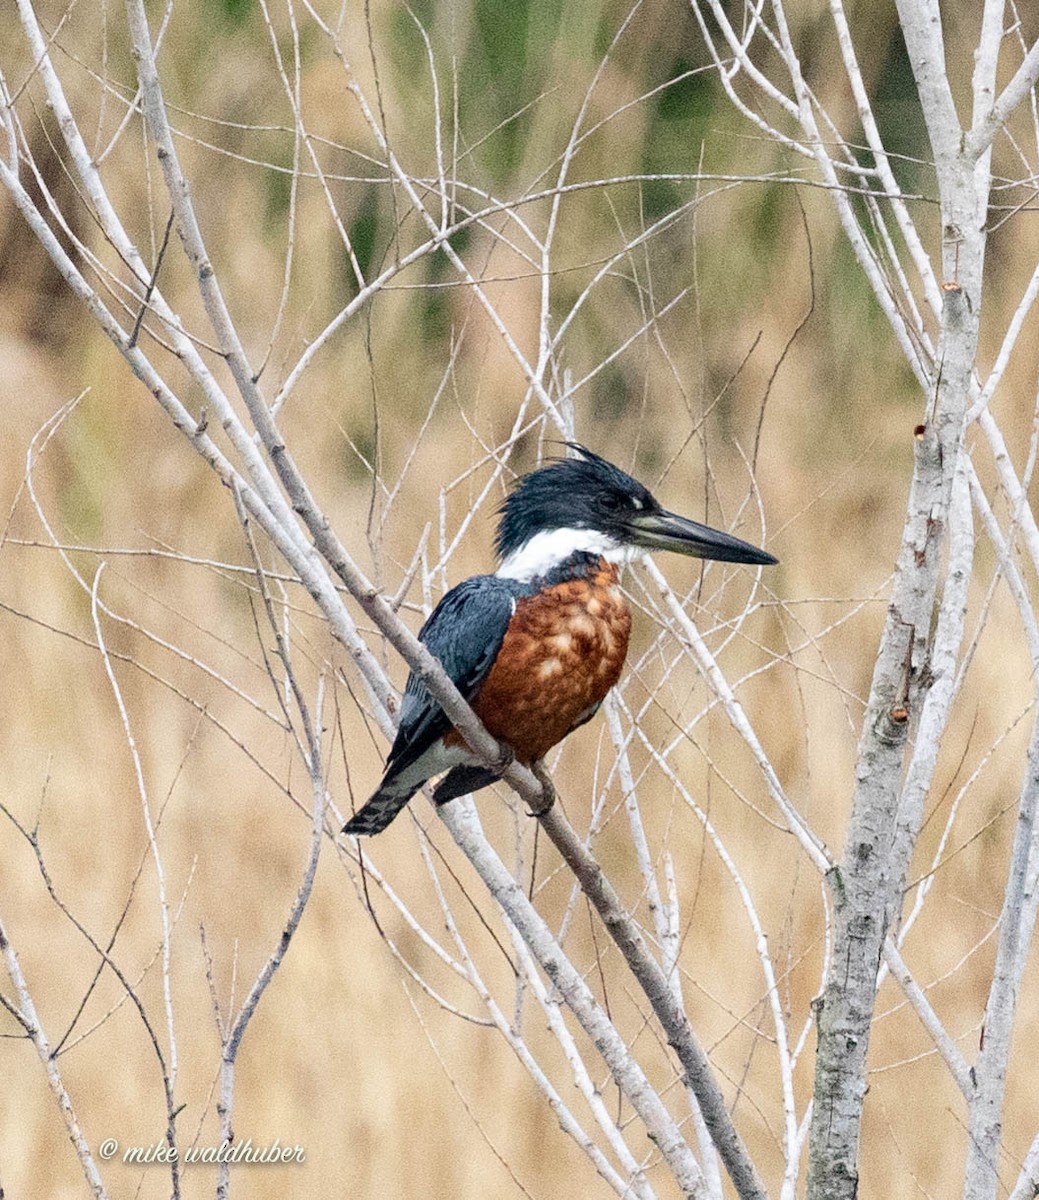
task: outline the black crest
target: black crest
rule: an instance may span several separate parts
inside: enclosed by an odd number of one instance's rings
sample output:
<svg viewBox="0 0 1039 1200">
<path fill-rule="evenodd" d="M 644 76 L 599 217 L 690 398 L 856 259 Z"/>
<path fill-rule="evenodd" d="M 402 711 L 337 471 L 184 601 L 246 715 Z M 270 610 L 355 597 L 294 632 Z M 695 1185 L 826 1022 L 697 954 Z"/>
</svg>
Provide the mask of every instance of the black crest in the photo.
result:
<svg viewBox="0 0 1039 1200">
<path fill-rule="evenodd" d="M 621 469 L 577 443 L 567 442 L 567 446 L 581 457 L 560 458 L 520 479 L 499 510 L 500 516 L 496 539 L 496 552 L 502 561 L 540 532 L 561 528 L 593 529 L 607 534 L 616 531 L 620 536 L 632 512 L 654 512 L 659 506 L 648 489 Z"/>
</svg>

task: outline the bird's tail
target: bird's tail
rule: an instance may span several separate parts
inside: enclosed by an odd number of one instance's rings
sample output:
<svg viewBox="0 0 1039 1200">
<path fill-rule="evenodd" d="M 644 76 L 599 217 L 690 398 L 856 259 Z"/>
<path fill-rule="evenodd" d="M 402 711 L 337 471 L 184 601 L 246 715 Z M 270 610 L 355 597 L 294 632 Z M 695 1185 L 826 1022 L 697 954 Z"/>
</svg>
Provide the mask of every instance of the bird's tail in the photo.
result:
<svg viewBox="0 0 1039 1200">
<path fill-rule="evenodd" d="M 463 765 L 453 767 L 433 791 L 433 799 L 438 806 L 458 797 L 469 794 L 495 783 L 501 776 L 500 772 L 480 765 Z"/>
<path fill-rule="evenodd" d="M 342 832 L 357 836 L 371 836 L 384 830 L 405 806 L 418 789 L 418 785 L 414 787 L 401 789 L 398 785 L 384 781 L 383 785 L 376 791 L 368 801 L 345 825 Z"/>
</svg>

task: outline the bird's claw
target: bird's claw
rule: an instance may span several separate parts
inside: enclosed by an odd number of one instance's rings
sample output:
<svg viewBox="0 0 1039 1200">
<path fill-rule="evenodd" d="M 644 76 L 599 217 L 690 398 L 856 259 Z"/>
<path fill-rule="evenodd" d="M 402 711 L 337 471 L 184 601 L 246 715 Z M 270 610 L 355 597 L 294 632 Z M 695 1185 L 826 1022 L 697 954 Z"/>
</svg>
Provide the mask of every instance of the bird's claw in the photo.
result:
<svg viewBox="0 0 1039 1200">
<path fill-rule="evenodd" d="M 542 794 L 540 802 L 535 805 L 531 805 L 530 812 L 532 816 L 538 817 L 547 812 L 556 801 L 556 790 L 542 760 L 538 760 L 531 765 L 531 770 L 541 786 Z"/>
</svg>

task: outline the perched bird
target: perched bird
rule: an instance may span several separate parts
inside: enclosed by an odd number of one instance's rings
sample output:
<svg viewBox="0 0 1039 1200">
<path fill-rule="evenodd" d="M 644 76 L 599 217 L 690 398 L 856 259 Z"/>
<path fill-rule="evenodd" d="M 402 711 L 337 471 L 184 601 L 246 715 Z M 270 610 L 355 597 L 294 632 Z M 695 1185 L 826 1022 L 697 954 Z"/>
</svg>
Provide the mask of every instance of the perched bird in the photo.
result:
<svg viewBox="0 0 1039 1200">
<path fill-rule="evenodd" d="M 698 558 L 762 565 L 775 564 L 775 557 L 728 534 L 664 510 L 647 489 L 619 468 L 579 445 L 567 443 L 578 457 L 557 460 L 522 478 L 501 507 L 496 546 L 500 565 L 495 575 L 478 575 L 449 590 L 420 630 L 419 637 L 444 668 L 489 732 L 527 766 L 538 763 L 550 749 L 594 715 L 620 674 L 628 646 L 632 613 L 618 584 L 619 566 L 653 550 L 670 550 Z M 432 794 L 439 804 L 492 784 L 499 776 L 475 756 L 414 672 L 406 683 L 397 731 L 380 787 L 343 828 L 348 834 L 371 835 L 384 829 L 424 783 L 447 772 Z"/>
</svg>

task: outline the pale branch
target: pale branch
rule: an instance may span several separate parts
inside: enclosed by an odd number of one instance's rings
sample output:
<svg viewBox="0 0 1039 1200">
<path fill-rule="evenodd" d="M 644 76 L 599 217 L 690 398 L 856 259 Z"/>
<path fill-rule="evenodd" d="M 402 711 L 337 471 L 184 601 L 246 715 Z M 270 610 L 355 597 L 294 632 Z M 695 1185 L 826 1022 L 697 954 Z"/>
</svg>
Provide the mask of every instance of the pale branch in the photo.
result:
<svg viewBox="0 0 1039 1200">
<path fill-rule="evenodd" d="M 1001 1188 L 997 1163 L 1002 1131 L 1003 1102 L 1009 1065 L 1010 1047 L 1021 981 L 1033 935 L 1039 903 L 1036 874 L 1039 861 L 1037 810 L 1039 803 L 1039 719 L 1034 719 L 1012 848 L 1009 874 L 1000 921 L 1000 934 L 994 971 L 985 1011 L 984 1037 L 972 1070 L 974 1088 L 969 1107 L 969 1131 L 964 1190 L 965 1200 L 995 1200 Z"/>
<path fill-rule="evenodd" d="M 661 942 L 662 965 L 669 978 L 675 978 L 675 994 L 682 1003 L 681 980 L 679 961 L 683 939 L 682 935 L 679 890 L 671 854 L 666 852 L 664 866 L 667 897 L 665 904 L 665 927 Z M 724 1191 L 719 1157 L 695 1094 L 687 1083 L 686 1091 L 696 1131 L 701 1163 L 709 1193 L 718 1200 L 722 1200 Z"/>
<path fill-rule="evenodd" d="M 20 544 L 52 547 L 71 576 L 88 597 L 92 597 L 94 590 L 90 581 L 76 566 L 71 557 L 72 553 L 83 553 L 102 558 L 123 556 L 163 557 L 177 562 L 206 566 L 231 575 L 241 571 L 253 572 L 253 568 L 216 562 L 168 551 L 144 549 L 138 551 L 105 547 L 63 544 L 59 539 L 36 488 L 35 477 L 39 462 L 64 420 L 84 397 L 84 393 L 53 414 L 33 436 L 26 454 L 24 481 L 29 498 L 49 541 L 27 540 Z M 96 600 L 98 611 L 108 619 L 138 634 L 162 650 L 182 660 L 234 695 L 268 721 L 279 723 L 279 718 L 223 674 L 170 640 L 161 636 L 152 629 L 115 610 L 98 596 Z M 284 573 L 282 579 L 299 584 L 298 578 Z M 15 539 L 8 538 L 8 544 L 15 544 Z M 122 656 L 111 654 L 112 659 Z"/>
<path fill-rule="evenodd" d="M 695 800 L 679 775 L 639 728 L 638 734 L 649 755 L 678 794 L 693 811 L 715 849 L 739 896 L 752 934 L 765 985 L 765 993 L 775 1032 L 774 1040 L 784 1115 L 783 1142 L 786 1162 L 796 1166 L 800 1156 L 797 1129 L 796 1099 L 794 1085 L 794 1058 L 790 1049 L 788 1024 L 782 1005 L 774 966 L 766 934 L 749 889 L 734 860 L 705 811 Z"/>
<path fill-rule="evenodd" d="M 217 1106 L 221 1137 L 229 1141 L 233 1139 L 232 1117 L 236 1060 L 242 1039 L 264 993 L 279 968 L 292 940 L 310 896 L 316 872 L 323 832 L 323 817 L 326 797 L 319 746 L 316 742 L 311 745 L 311 759 L 308 764 L 312 787 L 312 820 L 307 859 L 300 884 L 277 943 L 255 979 L 238 1012 L 222 1036 L 222 1049 L 220 1075 L 220 1093 Z M 227 1200 L 230 1186 L 230 1165 L 225 1158 L 218 1165 L 217 1200 Z M 318 729 L 320 725 L 321 693 L 319 688 L 317 707 Z"/>
<path fill-rule="evenodd" d="M 20 1023 L 45 1069 L 49 1086 L 57 1102 L 67 1134 L 74 1148 L 87 1183 L 96 1200 L 107 1200 L 107 1193 L 89 1144 L 83 1133 L 70 1097 L 58 1068 L 57 1059 L 51 1048 L 36 1009 L 17 955 L 4 926 L 0 920 L 0 950 L 17 997 L 17 1011 L 12 1011 L 13 1006 L 4 1005 Z"/>
<path fill-rule="evenodd" d="M 304 514 L 313 535 L 315 523 L 321 527 L 329 544 L 338 548 L 337 540 L 319 513 L 304 477 L 296 466 L 261 391 L 224 298 L 217 275 L 210 259 L 191 197 L 189 184 L 181 169 L 154 56 L 143 0 L 126 0 L 133 52 L 141 88 L 144 116 L 162 168 L 184 250 L 194 272 L 209 320 L 255 429 L 292 504 L 292 510 Z M 286 531 L 298 535 L 298 525 L 282 494 L 275 489 L 275 497 L 268 503 Z"/>
<path fill-rule="evenodd" d="M 650 558 L 644 563 L 644 570 L 659 590 L 678 629 L 691 650 L 698 665 L 722 704 L 733 727 L 745 741 L 757 763 L 771 795 L 790 831 L 797 839 L 807 856 L 822 874 L 830 868 L 829 855 L 821 840 L 803 819 L 789 799 L 780 779 L 746 713 L 695 624 L 673 593 L 662 572 Z"/>
<path fill-rule="evenodd" d="M 981 25 L 974 57 L 974 68 L 971 87 L 972 93 L 971 126 L 976 129 L 988 116 L 994 100 L 998 65 L 1004 33 L 1005 0 L 984 0 Z"/>
<path fill-rule="evenodd" d="M 1030 659 L 1033 674 L 1039 673 L 1039 622 L 1025 582 L 1013 555 L 1011 546 L 999 525 L 995 513 L 972 464 L 969 465 L 969 479 L 973 504 L 978 512 L 987 535 L 996 553 L 1001 577 L 1005 580 L 1017 607 Z M 1016 505 L 1012 520 L 1011 534 L 1020 529 L 1020 508 Z"/>
<path fill-rule="evenodd" d="M 931 683 L 924 696 L 898 805 L 896 829 L 891 854 L 897 878 L 904 878 L 922 820 L 926 799 L 932 786 L 944 733 L 948 725 L 959 682 L 956 666 L 966 623 L 969 587 L 972 576 L 975 543 L 966 454 L 958 456 L 953 480 L 948 517 L 948 557 L 944 572 L 944 584 L 932 641 L 928 652 L 927 669 Z M 892 921 L 899 922 L 900 910 L 892 912 Z"/>
<path fill-rule="evenodd" d="M 925 121 L 938 175 L 940 192 L 947 194 L 951 184 L 948 173 L 961 152 L 962 133 L 946 68 L 946 55 L 942 27 L 936 6 L 929 0 L 896 0 L 900 25 L 919 94 L 921 111 Z"/>
<path fill-rule="evenodd" d="M 572 1033 L 560 1014 L 558 997 L 549 994 L 540 977 L 530 950 L 511 921 L 508 927 L 517 955 L 516 965 L 517 979 L 525 982 L 541 1007 L 570 1067 L 573 1080 L 627 1176 L 622 1176 L 609 1162 L 602 1150 L 583 1128 L 561 1097 L 528 1045 L 518 1018 L 511 1025 L 482 977 L 460 931 L 432 860 L 427 839 L 420 837 L 420 847 L 427 871 L 434 885 L 443 919 L 460 956 L 459 966 L 490 1015 L 491 1024 L 499 1031 L 542 1093 L 563 1129 L 586 1153 L 601 1176 L 622 1197 L 633 1193 L 641 1200 L 653 1200 L 655 1194 L 639 1164 L 627 1146 L 618 1123 L 611 1117 L 579 1051 Z"/>
<path fill-rule="evenodd" d="M 6 83 L 2 70 L 0 70 L 0 119 L 2 119 L 7 142 L 8 162 L 8 169 L 16 175 L 18 171 L 18 138 L 14 115 L 14 104 Z"/>
<path fill-rule="evenodd" d="M 654 1010 L 668 1039 L 683 1067 L 686 1083 L 694 1093 L 711 1136 L 741 1200 L 765 1197 L 765 1191 L 744 1145 L 731 1121 L 724 1099 L 706 1055 L 702 1049 L 664 971 L 649 950 L 639 928 L 625 911 L 615 891 L 598 864 L 574 832 L 556 803 L 537 815 L 541 827 L 556 847 L 596 909 Z"/>
<path fill-rule="evenodd" d="M 1025 488 L 1015 469 L 1003 432 L 990 410 L 986 407 L 979 415 L 977 425 L 989 443 L 994 464 L 999 475 L 1000 483 L 1005 490 L 1011 504 L 1015 526 L 1034 569 L 1039 570 L 1039 527 Z"/>
<path fill-rule="evenodd" d="M 474 805 L 468 800 L 456 800 L 437 809 L 442 821 L 544 970 L 600 1053 L 613 1078 L 642 1121 L 651 1140 L 655 1143 L 681 1188 L 690 1197 L 704 1197 L 703 1176 L 680 1131 L 631 1053 L 578 971 L 572 965 L 547 926 L 483 835 Z"/>
<path fill-rule="evenodd" d="M 465 280 L 519 367 L 528 385 L 532 388 L 548 417 L 563 437 L 567 436 L 567 430 L 557 406 L 487 294 L 486 289 L 445 236 L 437 220 L 428 210 L 414 180 L 403 167 L 389 145 L 386 136 L 353 72 L 338 35 L 317 14 L 308 0 L 304 0 L 311 15 L 332 43 L 335 54 L 347 78 L 346 87 L 357 103 L 368 127 L 395 178 L 429 231 L 460 277 Z"/>
<path fill-rule="evenodd" d="M 910 328 L 892 292 L 870 240 L 865 234 L 851 201 L 850 192 L 838 177 L 844 162 L 831 153 L 828 142 L 819 129 L 815 114 L 816 106 L 808 91 L 795 50 L 788 36 L 776 50 L 789 75 L 796 97 L 790 98 L 776 88 L 754 61 L 748 45 L 741 41 L 721 0 L 689 0 L 708 45 L 714 55 L 719 76 L 730 99 L 740 112 L 756 123 L 778 144 L 788 146 L 813 159 L 822 182 L 832 197 L 842 229 L 905 356 L 921 387 L 927 388 L 928 361 L 921 351 L 918 331 Z M 733 73 L 736 67 L 768 97 L 778 98 L 788 113 L 798 121 L 805 136 L 803 143 L 795 141 L 765 122 L 739 98 L 714 45 L 702 9 L 709 8 L 734 56 Z"/>
<path fill-rule="evenodd" d="M 887 200 L 890 204 L 899 229 L 909 250 L 912 261 L 922 282 L 929 310 L 938 318 L 941 311 L 941 293 L 931 260 L 925 249 L 893 170 L 879 131 L 862 75 L 842 0 L 830 0 L 830 8 L 846 73 L 854 95 L 859 117 Z M 922 320 L 914 305 L 914 326 L 918 334 L 925 334 Z M 905 284 L 902 292 L 911 303 L 913 294 Z"/>
<path fill-rule="evenodd" d="M 850 1198 L 857 1192 L 859 1140 L 866 1081 L 866 1062 L 883 944 L 901 898 L 907 864 L 905 857 L 917 830 L 896 846 L 894 838 L 909 725 L 917 723 L 933 681 L 930 672 L 930 636 L 953 473 L 959 456 L 978 330 L 980 276 L 970 275 L 971 295 L 959 284 L 946 284 L 939 355 L 940 368 L 928 406 L 926 421 L 918 430 L 910 497 L 886 625 L 879 649 L 859 747 L 847 847 L 840 866 L 831 873 L 836 914 L 834 959 L 843 969 L 830 975 L 820 1009 L 814 1108 L 810 1144 L 808 1194 L 811 1200 Z M 971 200 L 960 195 L 954 207 L 969 209 Z"/>
<path fill-rule="evenodd" d="M 110 953 L 115 939 L 111 936 L 107 947 L 94 937 L 80 919 L 76 917 L 69 905 L 59 894 L 46 863 L 41 844 L 38 828 L 27 829 L 5 806 L 0 805 L 0 809 L 31 847 L 39 873 L 50 898 L 62 914 L 90 946 L 103 966 L 107 966 L 119 983 L 124 994 L 136 1009 L 158 1063 L 163 1082 L 164 1094 L 169 1095 L 167 1064 L 158 1035 L 135 985 L 122 970 Z M 147 975 L 147 966 L 139 976 L 138 983 Z M 52 1048 L 52 1055 L 56 1054 L 58 1048 Z"/>
<path fill-rule="evenodd" d="M 255 490 L 230 462 L 208 434 L 206 419 L 195 420 L 159 374 L 138 344 L 130 348 L 128 336 L 78 270 L 48 226 L 19 180 L 8 172 L 6 164 L 0 161 L 0 183 L 4 183 L 22 214 L 75 295 L 85 303 L 92 316 L 126 360 L 134 375 L 142 381 L 170 418 L 175 428 L 182 433 L 224 484 L 237 486 L 246 508 L 289 563 L 329 621 L 333 634 L 341 641 L 357 667 L 377 711 L 386 711 L 392 704 L 392 691 L 382 670 L 358 632 L 354 622 L 312 547 L 301 541 L 298 525 L 273 484 L 284 521 L 268 507 L 259 489 Z M 222 403 L 233 413 L 225 397 Z M 267 471 L 261 462 L 261 476 Z"/>
<path fill-rule="evenodd" d="M 410 965 L 401 947 L 387 934 L 373 908 L 371 898 L 366 890 L 368 881 L 373 882 L 411 932 L 434 958 L 461 980 L 469 979 L 465 964 L 455 959 L 411 912 L 402 896 L 396 891 L 370 856 L 358 854 L 355 860 L 344 842 L 337 840 L 333 843 L 340 860 L 348 869 L 348 874 L 360 902 L 367 908 L 377 927 L 382 930 L 382 939 L 391 954 L 428 994 L 430 989 Z M 342 825 L 341 815 L 335 812 L 337 825 Z M 467 1020 L 480 1020 L 467 1014 L 460 1014 Z M 355 865 L 360 867 L 359 873 L 349 869 Z M 334 811 L 334 802 L 329 799 L 329 808 Z M 440 997 L 436 997 L 438 1003 L 447 1004 Z"/>
<path fill-rule="evenodd" d="M 1033 1140 L 1023 1164 L 1017 1182 L 1006 1200 L 1034 1200 L 1039 1194 L 1039 1134 Z"/>
<path fill-rule="evenodd" d="M 883 951 L 885 963 L 932 1039 L 962 1095 L 969 1103 L 974 1091 L 970 1067 L 945 1028 L 923 990 L 913 977 L 893 938 L 889 937 L 885 940 Z"/>
<path fill-rule="evenodd" d="M 73 264 L 22 187 L 15 171 L 0 176 L 56 266 L 140 379 L 167 410 L 177 428 L 188 435 L 214 468 L 221 457 L 205 432 L 206 419 L 195 420 L 158 375 L 149 360 L 129 338 Z M 129 237 L 104 187 L 98 166 L 87 149 L 52 61 L 30 0 L 19 0 L 19 10 L 24 30 L 72 161 L 107 239 L 134 274 L 140 299 L 147 288 L 151 273 L 133 240 Z M 220 418 L 221 426 L 245 464 L 250 480 L 266 506 L 281 519 L 284 537 L 293 537 L 300 552 L 309 550 L 259 450 L 177 316 L 165 300 L 160 287 L 152 292 L 152 307 L 171 335 L 174 351 L 200 387 L 207 403 Z M 224 482 L 229 482 L 229 463 L 220 474 Z"/>
<path fill-rule="evenodd" d="M 267 0 L 261 0 L 261 7 L 271 43 L 272 58 L 276 65 L 284 94 L 292 110 L 294 125 L 294 136 L 290 225 L 294 215 L 297 188 L 302 177 L 299 162 L 299 146 L 301 142 L 306 146 L 316 177 L 320 182 L 329 215 L 346 251 L 357 288 L 363 293 L 366 284 L 353 242 L 341 219 L 331 194 L 328 182 L 312 139 L 303 121 L 300 79 L 300 56 L 298 24 L 293 10 L 289 8 L 289 19 L 292 32 L 294 59 L 294 74 L 291 82 L 287 74 L 276 31 L 269 12 Z M 283 308 L 287 292 L 292 243 L 290 239 L 282 306 L 279 310 L 279 317 Z M 278 401 L 272 405 L 272 411 L 277 415 Z M 272 347 L 275 339 L 276 328 L 270 342 Z"/>
<path fill-rule="evenodd" d="M 264 993 L 284 959 L 312 892 L 323 837 L 326 793 L 321 753 L 321 734 L 325 675 L 319 675 L 313 719 L 297 678 L 287 642 L 281 633 L 241 494 L 235 490 L 235 503 L 253 562 L 269 625 L 274 633 L 277 650 L 303 730 L 301 750 L 310 780 L 312 793 L 310 841 L 302 877 L 278 941 L 257 975 L 239 1010 L 221 1035 L 220 1092 L 217 1107 L 221 1138 L 230 1142 L 233 1138 L 232 1117 L 237 1056 L 246 1030 Z M 216 1193 L 218 1200 L 227 1200 L 230 1189 L 230 1163 L 225 1159 L 218 1164 Z M 270 671 L 271 681 L 277 691 L 277 681 Z"/>
<path fill-rule="evenodd" d="M 483 728 L 433 656 L 403 624 L 353 562 L 324 514 L 320 511 L 300 470 L 296 465 L 253 378 L 208 257 L 190 197 L 190 191 L 176 155 L 141 0 L 128 0 L 131 31 L 150 130 L 156 142 L 187 254 L 195 270 L 203 298 L 257 432 L 272 461 L 294 512 L 301 517 L 312 537 L 317 551 L 340 579 L 368 615 L 415 670 L 475 752 L 484 756 L 489 765 L 504 767 L 503 777 L 518 788 L 522 798 L 535 807 L 541 790 L 531 774 L 510 759 Z M 282 499 L 278 507 L 285 512 L 283 523 L 295 529 L 296 523 Z M 242 486 L 240 495 L 253 516 L 257 515 L 248 503 L 249 491 Z M 386 712 L 393 711 L 387 694 L 382 695 Z M 325 597 L 314 596 L 327 614 Z M 436 675 L 439 692 L 430 683 Z"/>
<path fill-rule="evenodd" d="M 167 1114 L 166 1141 L 170 1150 L 176 1151 L 176 1120 L 175 1091 L 178 1059 L 176 1030 L 171 989 L 171 927 L 169 906 L 166 893 L 165 872 L 156 836 L 155 823 L 152 819 L 143 769 L 125 702 L 106 646 L 99 615 L 98 588 L 105 563 L 98 564 L 91 591 L 91 614 L 98 646 L 104 667 L 117 707 L 126 743 L 131 757 L 143 821 L 156 875 L 161 931 L 163 1004 L 167 1027 L 167 1060 L 162 1070 Z M 180 1195 L 181 1165 L 175 1153 L 170 1160 L 171 1187 L 175 1196 Z"/>
<path fill-rule="evenodd" d="M 988 406 L 1004 374 L 1023 327 L 1039 294 L 1039 264 L 1037 264 L 1021 300 L 1015 309 L 1008 326 L 995 361 L 978 396 L 972 403 L 967 415 L 968 424 L 977 420 L 984 408 Z"/>
<path fill-rule="evenodd" d="M 605 1134 L 627 1175 L 624 1179 L 604 1161 L 601 1152 L 589 1138 L 584 1148 L 601 1174 L 622 1197 L 633 1194 L 641 1200 L 649 1200 L 656 1195 L 642 1168 L 624 1142 L 622 1131 L 607 1112 L 606 1105 L 581 1056 L 573 1035 L 563 1018 L 558 1000 L 545 986 L 539 976 L 529 947 L 523 943 L 514 928 L 510 926 L 520 960 L 525 968 L 527 982 L 563 1052 L 570 1066 L 575 1083 Z M 557 1100 L 552 1106 L 560 1120 L 561 1128 L 575 1136 L 563 1119 L 568 1115 Z M 510 1031 L 510 1040 L 518 1041 L 524 1052 L 523 1060 L 526 1064 L 531 1055 L 525 1044 Z M 527 1067 L 536 1080 L 535 1063 Z M 552 1104 L 552 1095 L 545 1086 L 541 1086 Z M 710 1195 L 705 1175 L 704 1190 Z"/>
<path fill-rule="evenodd" d="M 1030 48 L 1014 75 L 988 111 L 976 111 L 974 125 L 965 137 L 963 152 L 967 159 L 976 161 L 989 150 L 995 137 L 1005 125 L 1011 114 L 1033 90 L 1039 77 L 1039 39 Z"/>
<path fill-rule="evenodd" d="M 662 899 L 638 802 L 636 786 L 629 753 L 631 734 L 626 735 L 621 726 L 620 715 L 622 700 L 612 691 L 603 703 L 607 727 L 614 749 L 617 779 L 625 803 L 633 851 L 643 882 L 646 899 L 657 943 L 662 951 L 670 936 L 670 915 Z M 682 1004 L 681 976 L 671 963 L 671 969 L 664 968 L 677 1003 Z"/>
</svg>

